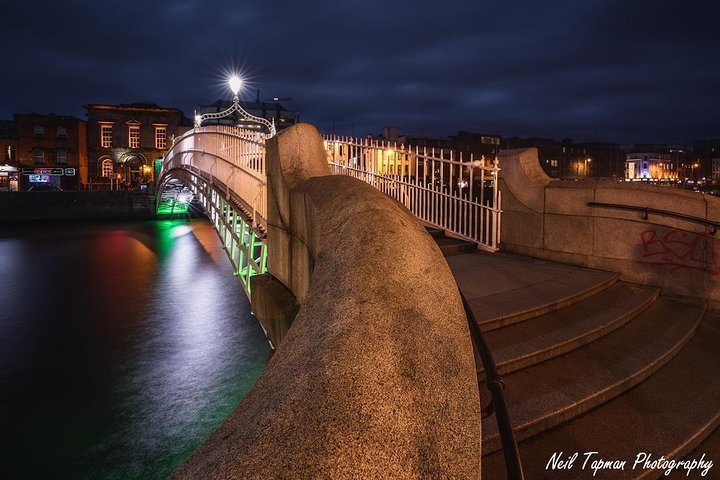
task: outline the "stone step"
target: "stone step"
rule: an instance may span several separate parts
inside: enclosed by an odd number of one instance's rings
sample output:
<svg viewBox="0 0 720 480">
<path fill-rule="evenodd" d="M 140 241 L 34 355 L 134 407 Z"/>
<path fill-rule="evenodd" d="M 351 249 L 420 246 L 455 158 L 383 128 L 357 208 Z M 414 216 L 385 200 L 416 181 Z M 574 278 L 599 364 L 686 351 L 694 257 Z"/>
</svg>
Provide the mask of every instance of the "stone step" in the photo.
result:
<svg viewBox="0 0 720 480">
<path fill-rule="evenodd" d="M 649 452 L 655 460 L 661 456 L 676 460 L 684 457 L 700 459 L 703 445 L 713 447 L 711 459 L 714 465 L 705 477 L 695 470 L 690 478 L 719 478 L 720 472 L 717 429 L 720 424 L 720 378 L 718 374 L 720 363 L 720 314 L 708 313 L 693 337 L 681 352 L 656 373 L 634 388 L 582 416 L 551 430 L 520 443 L 519 448 L 526 479 L 562 479 L 573 478 L 631 479 L 661 478 L 664 472 L 658 470 L 633 470 L 633 464 L 639 452 Z M 599 452 L 594 458 L 627 461 L 625 470 L 600 470 L 594 478 L 589 466 L 582 470 L 583 452 Z M 483 456 L 483 479 L 505 478 L 502 451 Z M 547 463 L 556 452 L 562 452 L 565 457 L 579 451 L 578 459 L 571 470 L 546 470 Z M 645 340 L 638 337 L 635 342 L 641 350 Z M 674 319 L 681 320 L 680 311 Z M 678 474 L 675 478 L 688 478 Z"/>
<path fill-rule="evenodd" d="M 477 250 L 477 243 L 448 236 L 447 236 L 444 230 L 439 228 L 425 225 L 425 230 L 431 235 L 439 247 L 445 257 L 456 255 L 472 251 Z"/>
<path fill-rule="evenodd" d="M 553 311 L 526 321 L 488 332 L 485 337 L 495 360 L 499 373 L 504 374 L 539 363 L 571 351 L 589 343 L 605 335 L 622 326 L 650 306 L 659 294 L 659 288 L 624 282 L 620 282 L 595 295 L 561 309 Z"/>
<path fill-rule="evenodd" d="M 505 376 L 507 403 L 517 440 L 522 440 L 554 427 L 594 408 L 621 394 L 646 379 L 677 354 L 692 336 L 705 310 L 705 304 L 666 297 L 660 297 L 645 311 L 624 326 L 583 347 L 566 354 Z M 489 453 L 499 449 L 500 445 L 495 416 L 483 420 L 483 453 Z"/>
<path fill-rule="evenodd" d="M 466 297 L 482 330 L 486 332 L 529 319 L 567 306 L 593 296 L 614 284 L 618 278 L 618 273 L 603 271 L 545 261 L 501 252 L 493 253 L 475 251 L 475 252 L 448 257 L 447 261 L 460 288 Z"/>
<path fill-rule="evenodd" d="M 715 478 L 720 477 L 720 427 L 716 427 L 714 431 L 689 453 L 683 454 L 683 459 L 691 461 L 694 460 L 713 461 L 713 466 L 709 473 L 705 478 Z M 666 478 L 673 480 L 688 479 L 687 471 L 679 470 L 674 472 Z M 701 427 L 699 432 L 709 429 L 709 427 L 705 429 Z M 695 474 L 694 477 L 699 479 L 699 475 Z"/>
<path fill-rule="evenodd" d="M 445 257 L 456 255 L 472 251 L 477 249 L 477 244 L 473 242 L 449 237 L 445 237 L 441 238 L 435 238 L 436 242 Z"/>
<path fill-rule="evenodd" d="M 425 228 L 426 230 L 433 238 L 438 239 L 445 238 L 445 234 L 444 230 L 436 227 L 428 226 L 426 224 Z"/>
</svg>

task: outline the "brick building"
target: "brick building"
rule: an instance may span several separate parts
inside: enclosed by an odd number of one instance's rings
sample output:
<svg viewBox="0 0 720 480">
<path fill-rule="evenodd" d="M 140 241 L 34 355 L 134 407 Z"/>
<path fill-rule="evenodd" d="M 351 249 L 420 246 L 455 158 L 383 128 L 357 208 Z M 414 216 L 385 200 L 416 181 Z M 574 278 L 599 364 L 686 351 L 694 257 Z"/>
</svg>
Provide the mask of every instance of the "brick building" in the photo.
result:
<svg viewBox="0 0 720 480">
<path fill-rule="evenodd" d="M 116 105 L 90 104 L 85 106 L 88 118 L 88 134 L 89 180 L 93 188 L 110 188 L 111 180 L 125 188 L 142 188 L 154 181 L 160 168 L 161 160 L 172 144 L 172 138 L 183 133 L 192 127 L 192 121 L 184 116 L 181 110 L 174 108 L 165 108 L 154 104 L 142 103 Z"/>
<path fill-rule="evenodd" d="M 62 115 L 29 113 L 30 114 L 14 114 L 17 136 L 17 163 L 19 171 L 19 190 L 24 191 L 33 187 L 50 186 L 68 190 L 77 190 L 87 175 L 87 137 L 86 122 L 75 117 Z"/>
</svg>

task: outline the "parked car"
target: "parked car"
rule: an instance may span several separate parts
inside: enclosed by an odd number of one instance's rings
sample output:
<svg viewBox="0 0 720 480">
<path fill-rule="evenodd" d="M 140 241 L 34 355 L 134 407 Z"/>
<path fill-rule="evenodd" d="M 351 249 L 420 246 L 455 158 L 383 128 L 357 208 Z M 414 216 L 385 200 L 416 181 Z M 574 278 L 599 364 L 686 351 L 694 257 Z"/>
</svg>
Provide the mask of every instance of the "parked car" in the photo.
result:
<svg viewBox="0 0 720 480">
<path fill-rule="evenodd" d="M 58 187 L 51 185 L 37 185 L 29 188 L 28 191 L 43 192 L 49 192 L 62 191 L 62 189 Z"/>
</svg>

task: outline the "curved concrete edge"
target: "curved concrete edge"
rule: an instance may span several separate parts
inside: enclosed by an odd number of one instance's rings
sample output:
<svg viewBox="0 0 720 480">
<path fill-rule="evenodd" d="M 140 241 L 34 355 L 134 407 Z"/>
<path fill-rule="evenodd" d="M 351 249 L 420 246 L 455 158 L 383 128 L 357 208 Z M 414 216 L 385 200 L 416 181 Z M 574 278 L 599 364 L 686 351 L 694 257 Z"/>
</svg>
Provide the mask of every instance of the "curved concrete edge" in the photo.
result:
<svg viewBox="0 0 720 480">
<path fill-rule="evenodd" d="M 217 478 L 322 478 L 345 479 L 370 478 L 480 478 L 481 458 L 481 419 L 475 364 L 466 319 L 453 277 L 437 245 L 407 209 L 370 186 L 352 177 L 315 175 L 287 194 L 290 199 L 286 247 L 300 245 L 309 259 L 306 266 L 311 275 L 297 317 L 252 390 L 220 428 L 170 477 L 174 479 Z M 322 146 L 322 139 L 316 134 L 308 134 L 304 141 Z M 268 170 L 273 170 L 276 160 L 268 156 Z"/>
<path fill-rule="evenodd" d="M 525 207 L 532 211 L 539 212 L 544 211 L 544 189 L 552 180 L 542 169 L 538 161 L 538 153 L 536 147 L 524 149 L 502 150 L 498 156 L 501 169 L 499 176 L 500 180 L 504 183 L 507 190 Z"/>
<path fill-rule="evenodd" d="M 268 271 L 290 289 L 301 304 L 304 298 L 313 266 L 313 261 L 307 247 L 308 242 L 305 236 L 304 198 L 299 197 L 291 201 L 292 191 L 306 180 L 315 176 L 325 176 L 331 173 L 322 139 L 316 128 L 310 124 L 300 123 L 284 130 L 274 137 L 268 140 L 266 148 L 267 196 L 267 222 L 268 230 L 267 241 L 268 251 L 273 253 L 268 256 Z M 296 211 L 294 216 L 291 211 L 291 207 Z M 315 139 L 310 143 L 307 139 Z"/>
<path fill-rule="evenodd" d="M 622 279 L 662 287 L 663 292 L 718 301 L 720 297 L 720 234 L 711 235 L 704 226 L 676 218 L 650 214 L 649 219 L 642 219 L 640 212 L 587 206 L 592 202 L 648 207 L 715 221 L 720 218 L 720 198 L 679 189 L 641 184 L 591 180 L 579 182 L 552 181 L 545 175 L 538 175 L 540 168 L 536 148 L 501 152 L 501 171 L 499 185 L 503 195 L 503 223 L 501 243 L 503 249 L 525 255 L 573 264 L 619 272 Z"/>
</svg>

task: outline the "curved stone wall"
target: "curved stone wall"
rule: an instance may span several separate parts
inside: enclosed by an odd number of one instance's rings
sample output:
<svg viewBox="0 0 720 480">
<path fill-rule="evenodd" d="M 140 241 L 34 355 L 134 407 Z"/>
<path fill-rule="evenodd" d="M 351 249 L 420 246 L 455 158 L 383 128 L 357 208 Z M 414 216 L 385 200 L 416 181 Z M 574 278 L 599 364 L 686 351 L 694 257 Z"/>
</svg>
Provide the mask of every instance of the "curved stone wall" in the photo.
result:
<svg viewBox="0 0 720 480">
<path fill-rule="evenodd" d="M 650 213 L 645 219 L 641 212 L 589 206 L 589 202 L 625 205 L 669 211 L 718 222 L 720 218 L 720 198 L 680 189 L 628 182 L 622 183 L 600 180 L 572 181 L 552 181 L 543 173 L 539 163 L 536 148 L 500 152 L 500 164 L 502 168 L 499 184 L 503 195 L 502 249 L 536 257 L 620 272 L 624 279 L 662 287 L 664 293 L 704 298 L 714 301 L 720 300 L 720 233 L 713 234 L 707 227 L 685 220 Z"/>
<path fill-rule="evenodd" d="M 171 478 L 322 478 L 345 479 L 370 478 L 480 478 L 481 439 L 480 410 L 473 353 L 465 316 L 452 274 L 436 244 L 406 208 L 360 180 L 343 176 L 329 176 L 322 139 L 312 125 L 300 124 L 285 130 L 269 142 L 267 151 L 270 273 L 287 286 L 300 303 L 300 310 L 255 387 L 226 421 Z"/>
</svg>

